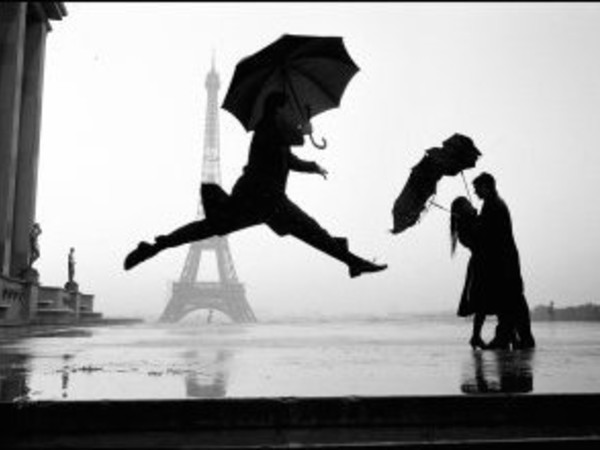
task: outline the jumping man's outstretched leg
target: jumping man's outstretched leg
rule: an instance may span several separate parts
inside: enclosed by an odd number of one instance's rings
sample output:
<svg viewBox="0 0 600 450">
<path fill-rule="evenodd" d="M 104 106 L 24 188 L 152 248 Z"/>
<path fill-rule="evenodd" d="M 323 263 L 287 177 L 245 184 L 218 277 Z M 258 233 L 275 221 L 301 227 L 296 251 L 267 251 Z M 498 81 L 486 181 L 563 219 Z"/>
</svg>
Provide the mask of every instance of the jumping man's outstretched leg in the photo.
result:
<svg viewBox="0 0 600 450">
<path fill-rule="evenodd" d="M 138 244 L 138 247 L 128 254 L 124 262 L 124 266 L 125 270 L 129 270 L 144 261 L 153 257 L 161 251 L 167 248 L 176 247 L 183 244 L 208 238 L 216 234 L 212 225 L 206 220 L 192 222 L 177 229 L 167 235 L 156 236 L 154 244 L 143 241 Z"/>
<path fill-rule="evenodd" d="M 277 215 L 266 223 L 279 234 L 290 234 L 317 249 L 345 263 L 349 269 L 349 275 L 354 278 L 364 273 L 381 271 L 387 268 L 387 264 L 379 265 L 366 260 L 350 252 L 348 246 L 348 242 L 346 238 L 333 237 L 312 218 L 292 202 L 288 200 L 279 210 Z"/>
<path fill-rule="evenodd" d="M 376 264 L 361 257 L 349 251 L 348 242 L 348 238 L 337 237 L 331 238 L 334 242 L 328 242 L 327 236 L 320 236 L 316 234 L 303 237 L 296 235 L 295 236 L 310 244 L 314 247 L 347 264 L 350 277 L 354 278 L 364 273 L 377 272 L 387 269 L 387 264 Z"/>
</svg>

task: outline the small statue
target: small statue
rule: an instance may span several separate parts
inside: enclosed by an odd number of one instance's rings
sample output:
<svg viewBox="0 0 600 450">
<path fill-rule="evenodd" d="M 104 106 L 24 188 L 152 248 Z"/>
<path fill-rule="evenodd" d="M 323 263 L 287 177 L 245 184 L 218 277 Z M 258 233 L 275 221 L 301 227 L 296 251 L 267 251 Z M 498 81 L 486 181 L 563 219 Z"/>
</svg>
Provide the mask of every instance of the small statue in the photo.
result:
<svg viewBox="0 0 600 450">
<path fill-rule="evenodd" d="M 27 282 L 34 284 L 39 284 L 39 273 L 33 266 L 36 260 L 40 258 L 40 253 L 38 239 L 42 231 L 39 223 L 34 223 L 29 233 L 29 252 L 27 256 L 27 265 L 20 272 L 19 276 Z"/>
<path fill-rule="evenodd" d="M 72 286 L 75 282 L 74 283 L 75 267 L 74 249 L 75 248 L 71 247 L 69 252 L 68 259 L 68 284 Z"/>
<path fill-rule="evenodd" d="M 39 236 L 42 232 L 40 225 L 36 221 L 33 225 L 29 235 L 30 243 L 30 253 L 29 257 L 28 268 L 31 269 L 35 261 L 40 258 L 40 253 L 38 240 Z"/>
</svg>

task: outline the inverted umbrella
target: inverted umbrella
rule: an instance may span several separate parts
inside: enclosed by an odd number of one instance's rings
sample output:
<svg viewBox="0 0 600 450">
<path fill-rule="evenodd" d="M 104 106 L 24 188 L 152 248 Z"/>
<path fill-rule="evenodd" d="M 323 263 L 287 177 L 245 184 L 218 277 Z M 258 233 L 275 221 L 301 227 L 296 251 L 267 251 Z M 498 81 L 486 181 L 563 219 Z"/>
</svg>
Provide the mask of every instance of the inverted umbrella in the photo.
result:
<svg viewBox="0 0 600 450">
<path fill-rule="evenodd" d="M 408 180 L 394 203 L 392 211 L 393 219 L 393 226 L 392 233 L 397 234 L 414 225 L 419 219 L 426 208 L 428 200 L 435 195 L 439 180 L 444 176 L 454 176 L 466 169 L 474 167 L 481 153 L 475 146 L 471 138 L 457 133 L 446 140 L 441 148 L 433 148 L 426 150 L 425 155 L 418 164 L 413 167 Z"/>
<path fill-rule="evenodd" d="M 333 108 L 339 107 L 342 96 L 349 82 L 359 69 L 348 53 L 341 37 L 306 36 L 285 34 L 277 40 L 256 53 L 243 59 L 237 64 L 222 106 L 239 120 L 247 131 L 253 130 L 262 116 L 265 99 L 273 92 L 287 92 L 292 100 L 294 112 L 304 121 L 308 121 L 317 114 Z M 316 144 L 311 134 L 311 140 L 315 146 L 323 149 L 326 145 L 326 141 L 321 145 Z"/>
</svg>

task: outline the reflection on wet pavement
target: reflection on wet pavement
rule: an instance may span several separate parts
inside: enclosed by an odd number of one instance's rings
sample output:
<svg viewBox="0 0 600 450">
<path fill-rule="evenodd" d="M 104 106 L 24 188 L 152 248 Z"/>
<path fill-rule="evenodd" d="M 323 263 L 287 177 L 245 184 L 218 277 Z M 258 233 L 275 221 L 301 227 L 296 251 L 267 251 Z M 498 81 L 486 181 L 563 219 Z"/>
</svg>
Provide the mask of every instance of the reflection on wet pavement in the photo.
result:
<svg viewBox="0 0 600 450">
<path fill-rule="evenodd" d="M 515 351 L 499 350 L 489 351 L 473 350 L 472 358 L 466 366 L 461 387 L 462 392 L 469 394 L 500 393 L 525 393 L 533 391 L 533 357 L 536 350 L 521 350 Z"/>
<path fill-rule="evenodd" d="M 595 324 L 536 324 L 538 347 L 533 351 L 513 351 L 471 350 L 467 343 L 468 326 L 455 320 L 440 324 L 384 321 L 374 322 L 257 324 L 252 326 L 212 325 L 201 328 L 152 325 L 61 330 L 26 336 L 0 335 L 0 400 L 11 402 L 43 400 L 159 399 L 289 396 L 467 395 L 497 393 L 539 393 L 600 392 L 600 331 Z"/>
</svg>

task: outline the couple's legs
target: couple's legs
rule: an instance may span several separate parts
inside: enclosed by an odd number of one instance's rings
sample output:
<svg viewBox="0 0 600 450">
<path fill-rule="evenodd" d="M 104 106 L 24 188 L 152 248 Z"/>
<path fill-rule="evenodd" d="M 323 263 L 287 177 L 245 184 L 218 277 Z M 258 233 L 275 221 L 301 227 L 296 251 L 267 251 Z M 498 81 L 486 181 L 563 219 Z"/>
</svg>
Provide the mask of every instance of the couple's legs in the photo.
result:
<svg viewBox="0 0 600 450">
<path fill-rule="evenodd" d="M 518 340 L 517 347 L 523 349 L 535 348 L 535 341 L 531 329 L 531 324 L 529 308 L 525 297 L 522 293 L 520 296 L 516 306 L 514 322 L 516 332 L 518 336 Z"/>
<path fill-rule="evenodd" d="M 485 314 L 480 312 L 475 312 L 473 319 L 473 324 L 472 335 L 470 340 L 470 344 L 473 349 L 477 348 L 477 347 L 485 349 L 486 345 L 481 336 L 481 332 L 486 318 Z"/>
<path fill-rule="evenodd" d="M 535 340 L 531 331 L 530 312 L 524 295 L 521 293 L 515 301 L 510 310 L 498 315 L 498 323 L 495 336 L 492 342 L 494 344 L 493 348 L 508 348 L 512 344 L 513 348 L 524 349 L 530 349 L 535 347 Z"/>
<path fill-rule="evenodd" d="M 514 337 L 515 333 L 514 328 L 514 317 L 511 312 L 503 311 L 497 314 L 498 322 L 495 331 L 494 339 L 488 344 L 488 348 L 495 349 L 510 349 L 510 344 L 514 342 Z"/>
<path fill-rule="evenodd" d="M 378 265 L 368 261 L 356 255 L 349 251 L 347 238 L 333 237 L 311 217 L 291 201 L 287 200 L 280 205 L 277 213 L 267 223 L 277 234 L 281 235 L 290 234 L 306 243 L 314 248 L 344 263 L 348 266 L 351 277 L 355 277 L 367 272 L 374 272 L 386 269 L 388 265 Z"/>
</svg>

